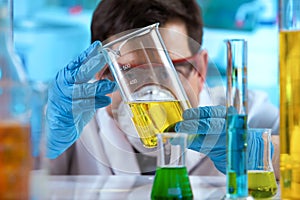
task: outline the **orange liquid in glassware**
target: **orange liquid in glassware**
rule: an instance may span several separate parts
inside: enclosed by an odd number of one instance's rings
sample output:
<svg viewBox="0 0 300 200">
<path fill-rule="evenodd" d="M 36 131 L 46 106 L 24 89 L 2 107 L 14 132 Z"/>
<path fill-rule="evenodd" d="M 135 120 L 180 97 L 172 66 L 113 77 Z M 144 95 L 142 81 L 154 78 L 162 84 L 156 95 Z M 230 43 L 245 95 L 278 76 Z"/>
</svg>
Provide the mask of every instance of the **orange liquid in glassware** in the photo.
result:
<svg viewBox="0 0 300 200">
<path fill-rule="evenodd" d="M 0 199 L 29 199 L 29 179 L 32 163 L 31 157 L 30 138 L 30 126 L 26 125 L 22 125 L 18 123 L 14 122 L 0 122 Z"/>
</svg>

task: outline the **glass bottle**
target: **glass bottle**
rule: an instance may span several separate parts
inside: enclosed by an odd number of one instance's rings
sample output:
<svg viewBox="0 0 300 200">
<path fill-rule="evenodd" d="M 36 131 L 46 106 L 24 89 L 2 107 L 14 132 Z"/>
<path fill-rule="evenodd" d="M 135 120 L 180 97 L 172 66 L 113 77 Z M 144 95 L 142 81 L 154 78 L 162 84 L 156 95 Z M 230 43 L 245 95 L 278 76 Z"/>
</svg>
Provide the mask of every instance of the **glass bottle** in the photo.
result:
<svg viewBox="0 0 300 200">
<path fill-rule="evenodd" d="M 300 139 L 300 62 L 300 0 L 279 0 L 279 55 L 280 89 L 280 177 L 281 195 L 282 199 L 300 199 L 300 147 L 299 143 Z"/>
<path fill-rule="evenodd" d="M 27 86 L 25 73 L 13 51 L 12 34 L 12 0 L 0 0 L 0 106 L 0 178 L 0 199 L 29 199 L 30 183 L 30 171 L 33 163 L 31 158 L 30 115 L 30 88 Z"/>
<path fill-rule="evenodd" d="M 248 194 L 247 160 L 246 154 L 247 152 L 247 116 L 248 112 L 247 103 L 247 41 L 240 39 L 226 40 L 227 50 L 227 91 L 226 95 L 227 113 L 227 171 L 226 178 L 227 182 L 226 189 L 226 197 L 230 199 L 233 198 L 247 198 Z"/>
</svg>

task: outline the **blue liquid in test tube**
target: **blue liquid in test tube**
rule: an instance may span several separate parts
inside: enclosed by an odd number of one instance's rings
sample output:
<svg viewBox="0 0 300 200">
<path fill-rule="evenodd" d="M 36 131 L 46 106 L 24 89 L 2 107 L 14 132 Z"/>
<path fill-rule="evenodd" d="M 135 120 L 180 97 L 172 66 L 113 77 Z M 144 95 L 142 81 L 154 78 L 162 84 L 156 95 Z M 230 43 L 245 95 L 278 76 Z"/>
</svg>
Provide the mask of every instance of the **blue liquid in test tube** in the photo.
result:
<svg viewBox="0 0 300 200">
<path fill-rule="evenodd" d="M 227 146 L 228 150 L 227 161 L 227 192 L 228 196 L 232 198 L 239 197 L 248 197 L 247 170 L 247 162 L 246 158 L 247 146 L 247 115 L 227 115 Z"/>
</svg>

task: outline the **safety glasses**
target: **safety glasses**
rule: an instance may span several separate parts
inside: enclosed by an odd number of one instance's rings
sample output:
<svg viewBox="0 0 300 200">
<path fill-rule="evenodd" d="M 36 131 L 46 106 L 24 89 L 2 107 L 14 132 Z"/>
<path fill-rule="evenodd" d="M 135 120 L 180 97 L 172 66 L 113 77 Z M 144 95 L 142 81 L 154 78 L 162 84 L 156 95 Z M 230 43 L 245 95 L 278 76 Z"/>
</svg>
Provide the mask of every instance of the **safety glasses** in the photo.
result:
<svg viewBox="0 0 300 200">
<path fill-rule="evenodd" d="M 200 64 L 200 57 L 201 51 L 198 51 L 197 53 L 190 57 L 183 58 L 174 60 L 172 60 L 172 62 L 177 72 L 178 72 L 184 76 L 184 77 L 188 78 L 193 68 L 194 69 L 201 75 Z"/>
<path fill-rule="evenodd" d="M 186 78 L 188 78 L 192 70 L 195 69 L 201 76 L 200 63 L 200 57 L 201 51 L 198 51 L 197 53 L 190 57 L 183 58 L 177 59 L 172 60 L 173 66 L 174 64 L 175 69 L 178 73 L 182 75 Z M 98 73 L 96 78 L 99 79 L 106 78 L 110 80 L 114 80 L 112 74 L 110 73 L 108 65 L 107 65 Z"/>
</svg>

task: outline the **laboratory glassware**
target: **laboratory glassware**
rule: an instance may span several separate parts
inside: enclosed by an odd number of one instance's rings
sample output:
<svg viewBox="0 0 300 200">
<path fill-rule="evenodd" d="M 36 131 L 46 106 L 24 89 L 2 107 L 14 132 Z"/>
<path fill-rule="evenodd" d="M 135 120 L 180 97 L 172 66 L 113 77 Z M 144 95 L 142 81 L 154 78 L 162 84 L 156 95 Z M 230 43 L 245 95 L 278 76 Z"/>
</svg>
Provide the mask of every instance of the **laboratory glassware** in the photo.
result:
<svg viewBox="0 0 300 200">
<path fill-rule="evenodd" d="M 247 41 L 240 39 L 230 39 L 225 41 L 227 48 L 227 79 L 226 98 L 227 114 L 226 118 L 227 124 L 226 128 L 227 134 L 227 154 L 226 183 L 226 196 L 228 199 L 233 198 L 248 198 L 247 158 L 246 156 L 247 150 L 247 118 L 248 114 L 247 101 Z"/>
<path fill-rule="evenodd" d="M 280 161 L 280 175 L 281 197 L 283 199 L 300 199 L 300 147 L 299 143 L 300 139 L 300 80 L 300 1 L 296 0 L 279 0 L 279 62 L 280 84 Z"/>
<path fill-rule="evenodd" d="M 110 70 L 119 87 L 122 98 L 131 114 L 133 123 L 144 146 L 148 148 L 154 148 L 157 144 L 156 134 L 166 131 L 169 127 L 182 120 L 182 114 L 184 110 L 191 107 L 190 103 L 177 74 L 158 29 L 158 23 L 143 28 L 127 31 L 112 37 L 103 43 L 103 48 L 107 50 L 110 60 L 108 60 Z"/>
<path fill-rule="evenodd" d="M 157 165 L 155 177 L 153 183 L 151 194 L 151 200 L 160 199 L 193 199 L 193 195 L 191 186 L 187 170 L 185 161 L 186 157 L 187 143 L 187 134 L 183 133 L 175 133 L 167 132 L 156 135 L 158 139 L 157 152 Z"/>
<path fill-rule="evenodd" d="M 33 107 L 39 105 L 33 104 L 41 97 L 34 95 L 36 94 L 27 80 L 26 74 L 13 49 L 12 30 L 12 0 L 0 0 L 0 106 L 0 183 L 0 199 L 45 199 L 46 191 L 42 186 L 46 186 L 46 166 L 43 158 L 45 143 L 45 139 L 41 134 L 46 133 L 42 131 L 42 112 L 39 115 Z M 33 123 L 38 126 L 32 126 Z M 37 130 L 37 127 L 41 129 Z"/>
<path fill-rule="evenodd" d="M 248 145 L 247 151 L 248 153 L 248 167 L 247 165 L 248 173 L 248 190 L 249 194 L 256 199 L 266 198 L 270 198 L 276 195 L 277 191 L 277 184 L 272 163 L 271 152 L 271 129 L 265 128 L 248 128 L 247 132 L 249 139 L 249 144 L 251 139 L 256 139 L 254 140 L 259 141 L 259 145 L 253 145 L 255 146 Z M 250 147 L 255 148 L 250 150 Z"/>
</svg>

